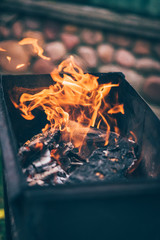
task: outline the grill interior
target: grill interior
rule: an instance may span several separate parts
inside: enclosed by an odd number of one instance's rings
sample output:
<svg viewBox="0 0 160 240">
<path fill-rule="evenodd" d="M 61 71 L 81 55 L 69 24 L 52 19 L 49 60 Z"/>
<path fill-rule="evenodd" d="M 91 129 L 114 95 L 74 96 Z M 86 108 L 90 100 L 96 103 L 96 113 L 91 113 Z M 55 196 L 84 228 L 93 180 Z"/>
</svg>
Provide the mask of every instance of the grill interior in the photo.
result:
<svg viewBox="0 0 160 240">
<path fill-rule="evenodd" d="M 127 82 L 124 78 L 123 74 L 119 73 L 109 73 L 105 74 L 94 74 L 99 76 L 99 83 L 106 83 L 112 81 L 112 83 L 118 83 L 120 84 L 118 88 L 112 88 L 112 89 L 108 97 L 107 101 L 112 102 L 113 97 L 118 90 L 119 99 L 119 103 L 124 103 L 125 115 L 119 114 L 115 115 L 117 120 L 120 131 L 122 136 L 127 136 L 131 130 L 133 131 L 137 137 L 138 141 L 138 154 L 140 159 L 140 163 L 136 170 L 133 174 L 133 176 L 142 176 L 140 177 L 148 176 L 157 177 L 159 174 L 160 156 L 159 152 L 160 140 L 160 126 L 158 118 L 154 114 L 143 100 Z M 17 99 L 23 92 L 34 93 L 38 92 L 44 88 L 54 83 L 49 75 L 27 75 L 23 76 L 19 75 L 20 76 L 3 76 L 2 81 L 3 91 L 6 105 L 17 149 L 26 141 L 36 134 L 38 134 L 47 122 L 45 114 L 39 110 L 35 110 L 34 115 L 36 116 L 34 120 L 30 121 L 26 120 L 21 116 L 19 111 L 14 107 L 10 99 L 9 93 L 13 93 L 18 91 Z"/>
</svg>

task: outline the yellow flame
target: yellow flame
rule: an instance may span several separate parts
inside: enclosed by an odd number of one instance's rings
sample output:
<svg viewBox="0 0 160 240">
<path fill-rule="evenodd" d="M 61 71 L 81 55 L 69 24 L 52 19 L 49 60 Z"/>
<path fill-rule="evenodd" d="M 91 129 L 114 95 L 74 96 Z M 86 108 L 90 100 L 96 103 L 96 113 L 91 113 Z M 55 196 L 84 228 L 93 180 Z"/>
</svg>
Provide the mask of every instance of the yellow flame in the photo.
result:
<svg viewBox="0 0 160 240">
<path fill-rule="evenodd" d="M 124 114 L 124 105 L 122 104 L 118 104 L 120 105 L 116 105 L 108 111 L 108 114 L 113 114 L 120 113 Z"/>
<path fill-rule="evenodd" d="M 6 57 L 10 64 L 11 60 L 11 57 L 10 56 L 6 56 Z"/>
<path fill-rule="evenodd" d="M 25 38 L 20 41 L 19 42 L 20 45 L 24 45 L 31 44 L 33 47 L 35 53 L 40 57 L 46 60 L 50 60 L 50 58 L 43 55 L 44 50 L 38 45 L 38 39 L 32 38 Z"/>
<path fill-rule="evenodd" d="M 91 127 L 104 129 L 106 131 L 105 144 L 107 146 L 111 127 L 108 119 L 108 113 L 111 114 L 120 112 L 124 114 L 123 104 L 118 105 L 118 103 L 112 109 L 110 104 L 106 102 L 106 96 L 109 94 L 112 87 L 118 87 L 120 84 L 105 83 L 107 84 L 98 84 L 98 77 L 92 75 L 87 73 L 85 74 L 82 69 L 77 66 L 74 62 L 73 57 L 71 57 L 63 61 L 51 74 L 54 84 L 43 90 L 33 95 L 26 93 L 22 94 L 19 101 L 19 105 L 12 100 L 13 103 L 16 108 L 20 109 L 22 115 L 25 119 L 30 120 L 34 119 L 33 110 L 39 108 L 44 111 L 50 124 L 51 125 L 47 124 L 43 131 L 47 130 L 49 128 L 56 129 L 60 129 L 65 136 L 65 132 L 70 132 L 66 134 L 68 138 L 69 133 L 70 134 L 70 138 L 76 147 L 80 149 L 83 143 L 85 137 L 90 128 Z M 83 129 L 83 137 L 80 137 L 75 134 L 75 129 L 79 129 L 79 128 Z M 114 118 L 112 124 L 117 125 L 116 119 L 115 121 Z M 75 122 L 79 123 L 77 125 L 73 124 Z M 108 111 L 109 107 L 111 109 Z"/>
<path fill-rule="evenodd" d="M 17 69 L 21 68 L 26 65 L 24 64 L 20 64 L 16 66 L 16 70 Z"/>
</svg>

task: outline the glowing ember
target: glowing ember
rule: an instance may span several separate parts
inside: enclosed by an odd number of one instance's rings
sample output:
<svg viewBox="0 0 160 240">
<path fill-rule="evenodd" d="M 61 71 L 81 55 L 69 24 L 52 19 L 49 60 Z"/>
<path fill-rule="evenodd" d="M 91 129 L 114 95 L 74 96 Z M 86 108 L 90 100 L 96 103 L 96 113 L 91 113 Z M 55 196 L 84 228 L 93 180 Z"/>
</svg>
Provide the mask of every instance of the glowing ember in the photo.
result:
<svg viewBox="0 0 160 240">
<path fill-rule="evenodd" d="M 30 120 L 34 119 L 33 110 L 38 108 L 44 111 L 50 124 L 47 124 L 43 130 L 44 133 L 50 127 L 53 131 L 56 129 L 62 130 L 64 139 L 72 142 L 76 148 L 80 150 L 86 136 L 91 126 L 92 127 L 102 129 L 106 131 L 105 141 L 105 145 L 107 145 L 110 131 L 110 126 L 107 119 L 110 114 L 120 113 L 124 114 L 123 104 L 117 104 L 113 106 L 106 102 L 106 97 L 109 93 L 112 87 L 118 87 L 120 84 L 112 84 L 111 82 L 106 84 L 98 84 L 98 77 L 89 74 L 85 74 L 74 62 L 73 57 L 70 58 L 62 62 L 51 74 L 54 84 L 38 93 L 33 95 L 25 93 L 20 97 L 19 104 L 12 100 L 14 106 L 22 112 L 21 114 L 25 119 Z M 115 126 L 115 131 L 118 132 L 117 123 L 115 119 L 112 120 Z M 25 39 L 22 43 L 26 43 Z M 113 118 L 110 115 L 110 120 Z"/>
<path fill-rule="evenodd" d="M 20 41 L 19 42 L 20 45 L 26 45 L 31 44 L 33 47 L 34 52 L 40 57 L 46 60 L 50 60 L 50 58 L 43 55 L 44 50 L 38 45 L 38 39 L 30 38 L 25 38 Z"/>
<path fill-rule="evenodd" d="M 104 175 L 98 172 L 96 172 L 96 177 L 97 175 L 100 179 L 104 179 Z"/>
</svg>

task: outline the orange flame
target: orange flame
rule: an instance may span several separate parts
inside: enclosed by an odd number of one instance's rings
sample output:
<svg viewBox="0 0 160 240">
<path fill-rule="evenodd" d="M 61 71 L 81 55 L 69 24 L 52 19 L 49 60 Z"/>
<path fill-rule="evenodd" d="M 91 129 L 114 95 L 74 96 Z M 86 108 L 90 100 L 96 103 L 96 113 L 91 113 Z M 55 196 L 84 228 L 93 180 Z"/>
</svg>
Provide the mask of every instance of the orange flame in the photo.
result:
<svg viewBox="0 0 160 240">
<path fill-rule="evenodd" d="M 38 39 L 32 38 L 25 38 L 20 41 L 19 42 L 20 45 L 26 45 L 31 44 L 33 47 L 35 53 L 40 57 L 46 60 L 50 60 L 50 58 L 43 55 L 44 50 L 38 45 Z"/>
<path fill-rule="evenodd" d="M 11 57 L 10 56 L 6 56 L 6 57 L 10 64 L 11 60 Z"/>
<path fill-rule="evenodd" d="M 100 128 L 106 129 L 105 145 L 109 144 L 108 143 L 109 133 L 111 128 L 109 124 L 106 116 L 108 107 L 109 109 L 111 105 L 107 103 L 105 99 L 109 93 L 112 87 L 118 87 L 120 84 L 112 84 L 111 82 L 106 84 L 98 84 L 98 77 L 94 76 L 90 74 L 84 74 L 83 70 L 74 63 L 73 56 L 68 59 L 63 61 L 51 74 L 54 84 L 45 89 L 38 93 L 33 95 L 25 93 L 21 95 L 19 104 L 15 103 L 12 99 L 14 106 L 20 110 L 23 117 L 28 120 L 32 120 L 34 116 L 32 112 L 35 108 L 39 108 L 44 111 L 50 124 L 47 124 L 43 130 L 44 132 L 49 128 L 58 129 L 62 131 L 65 138 L 68 134 L 70 139 L 74 144 L 74 146 L 80 149 L 82 145 L 86 135 L 91 127 Z M 107 112 L 110 114 L 121 112 L 124 115 L 123 103 L 115 106 Z M 83 134 L 79 135 L 82 130 Z"/>
<path fill-rule="evenodd" d="M 20 64 L 16 66 L 16 70 L 17 69 L 21 68 L 26 65 L 24 64 Z"/>
<path fill-rule="evenodd" d="M 8 51 L 0 47 L 0 51 L 4 51 L 2 52 L 6 51 Z"/>
<path fill-rule="evenodd" d="M 43 148 L 43 143 L 39 142 L 37 142 L 35 147 L 38 149 L 42 150 Z"/>
<path fill-rule="evenodd" d="M 129 139 L 130 140 L 131 140 L 135 142 L 136 144 L 137 142 L 137 138 L 133 131 L 130 131 L 131 136 L 130 134 Z"/>
<path fill-rule="evenodd" d="M 119 104 L 121 105 L 117 105 L 113 107 L 113 108 L 108 111 L 108 114 L 113 114 L 120 113 L 124 114 L 124 108 L 123 104 Z"/>
</svg>

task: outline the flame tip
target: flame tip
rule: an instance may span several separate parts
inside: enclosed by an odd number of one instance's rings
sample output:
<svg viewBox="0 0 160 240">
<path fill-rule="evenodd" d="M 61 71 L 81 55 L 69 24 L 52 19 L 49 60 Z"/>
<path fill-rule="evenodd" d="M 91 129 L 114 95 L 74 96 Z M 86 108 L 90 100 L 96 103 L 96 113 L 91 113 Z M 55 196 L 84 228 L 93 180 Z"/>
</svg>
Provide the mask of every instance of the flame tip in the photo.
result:
<svg viewBox="0 0 160 240">
<path fill-rule="evenodd" d="M 44 56 L 43 53 L 44 52 L 43 48 L 39 46 L 38 41 L 38 39 L 34 38 L 25 38 L 20 41 L 19 42 L 20 45 L 26 45 L 31 44 L 33 47 L 33 51 L 40 57 L 45 60 L 50 60 L 51 58 Z"/>
</svg>

